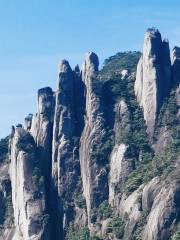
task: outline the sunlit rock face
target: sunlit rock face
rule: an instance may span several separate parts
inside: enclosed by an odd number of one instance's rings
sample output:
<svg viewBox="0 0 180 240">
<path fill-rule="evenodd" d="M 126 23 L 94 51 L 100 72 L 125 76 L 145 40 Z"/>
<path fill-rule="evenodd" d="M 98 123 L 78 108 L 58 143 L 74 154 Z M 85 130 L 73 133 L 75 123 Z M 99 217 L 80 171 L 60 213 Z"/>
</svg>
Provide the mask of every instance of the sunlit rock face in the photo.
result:
<svg viewBox="0 0 180 240">
<path fill-rule="evenodd" d="M 119 53 L 106 60 L 103 69 L 99 72 L 99 61 L 97 55 L 92 52 L 87 53 L 81 71 L 77 65 L 73 71 L 67 60 L 62 60 L 58 68 L 58 83 L 55 91 L 48 87 L 43 88 L 38 91 L 37 106 L 37 112 L 34 116 L 30 114 L 26 117 L 24 127 L 20 124 L 12 128 L 12 136 L 6 138 L 10 141 L 9 154 L 2 153 L 8 151 L 8 142 L 0 140 L 0 240 L 46 240 L 83 239 L 87 238 L 100 239 L 131 239 L 154 240 L 169 240 L 178 229 L 180 212 L 179 155 L 180 92 L 180 49 L 176 46 L 173 51 L 172 66 L 170 62 L 169 45 L 168 40 L 162 40 L 159 31 L 155 29 L 149 29 L 145 35 L 143 53 L 141 57 L 139 52 L 133 52 Z M 14 206 L 8 211 L 3 211 L 8 209 L 7 205 Z M 10 195 L 12 182 L 12 200 Z M 4 221 L 3 216 L 8 216 Z M 137 64 L 137 74 L 135 70 Z M 148 137 L 146 133 L 147 126 Z"/>
<path fill-rule="evenodd" d="M 33 138 L 28 131 L 22 128 L 18 127 L 13 134 L 12 138 L 11 149 L 11 166 L 10 171 L 12 186 L 12 199 L 14 211 L 14 217 L 16 232 L 14 239 L 31 240 L 36 240 L 49 239 L 48 221 L 48 217 L 45 213 L 46 211 L 45 206 L 45 202 L 44 183 L 42 179 L 37 177 L 35 167 L 37 161 L 36 148 L 35 143 Z"/>
<path fill-rule="evenodd" d="M 124 144 L 120 144 L 119 146 L 115 146 L 111 155 L 110 167 L 109 180 L 109 203 L 113 206 L 117 206 L 120 198 L 120 196 L 118 196 L 118 189 L 119 191 L 123 182 L 124 178 L 128 177 L 126 176 L 128 167 L 128 163 L 125 158 L 125 153 L 127 149 L 127 146 Z"/>
<path fill-rule="evenodd" d="M 169 239 L 171 232 L 171 228 L 173 224 L 173 223 L 178 216 L 180 208 L 179 201 L 180 188 L 178 183 L 172 183 L 171 185 L 167 187 L 163 186 L 159 190 L 154 197 L 155 197 L 153 201 L 152 207 L 150 213 L 148 217 L 147 225 L 145 227 L 143 234 L 143 240 L 156 240 L 161 239 L 165 240 Z M 159 186 L 155 186 L 157 187 L 154 187 L 154 191 L 156 191 Z"/>
<path fill-rule="evenodd" d="M 71 220 L 73 214 L 68 213 L 76 211 L 73 206 L 71 210 L 66 211 L 64 206 L 68 203 L 74 201 L 73 196 L 78 180 L 80 177 L 79 147 L 79 141 L 80 137 L 84 124 L 84 85 L 82 81 L 80 76 L 80 72 L 78 67 L 73 71 L 67 61 L 63 60 L 59 67 L 59 71 L 58 86 L 55 95 L 55 104 L 54 123 L 53 130 L 52 165 L 52 178 L 53 194 L 54 198 L 53 203 L 55 200 L 54 207 L 54 212 L 58 212 L 57 207 L 59 210 L 59 215 L 57 218 L 61 225 L 63 224 L 62 228 L 68 225 Z M 62 219 L 64 219 L 64 223 L 62 223 Z"/>
<path fill-rule="evenodd" d="M 90 215 L 92 209 L 97 207 L 102 201 L 106 199 L 108 195 L 107 178 L 107 172 L 106 168 L 103 163 L 98 160 L 98 150 L 103 142 L 103 138 L 105 134 L 104 125 L 104 120 L 101 102 L 100 98 L 101 94 L 101 84 L 97 82 L 96 77 L 98 70 L 99 61 L 97 55 L 94 53 L 88 53 L 86 56 L 85 61 L 82 67 L 82 79 L 85 85 L 86 103 L 85 126 L 81 137 L 80 154 L 81 173 L 83 185 L 83 190 L 86 201 L 88 217 L 89 226 L 91 227 L 91 222 Z"/>
<path fill-rule="evenodd" d="M 161 35 L 158 30 L 154 29 L 150 29 L 146 32 L 144 42 L 143 53 L 141 58 L 138 63 L 136 79 L 135 86 L 135 92 L 137 99 L 139 103 L 143 108 L 144 114 L 144 118 L 146 122 L 147 126 L 147 131 L 151 139 L 153 135 L 155 124 L 156 119 L 163 102 L 163 100 L 168 94 L 170 90 L 171 84 L 171 66 L 170 55 L 169 44 L 167 40 L 162 40 Z"/>
<path fill-rule="evenodd" d="M 115 131 L 115 138 L 117 143 L 119 140 L 119 136 L 121 136 L 121 143 L 115 145 L 112 151 L 110 158 L 109 184 L 109 202 L 112 207 L 114 207 L 118 208 L 120 203 L 120 198 L 121 200 L 123 186 L 126 181 L 128 176 L 133 169 L 132 162 L 131 160 L 126 157 L 126 153 L 128 148 L 127 144 L 123 143 L 123 135 L 127 135 L 130 130 L 131 127 L 130 122 L 130 113 L 127 105 L 125 101 L 124 100 L 120 100 L 116 107 L 116 120 L 114 129 Z"/>
</svg>

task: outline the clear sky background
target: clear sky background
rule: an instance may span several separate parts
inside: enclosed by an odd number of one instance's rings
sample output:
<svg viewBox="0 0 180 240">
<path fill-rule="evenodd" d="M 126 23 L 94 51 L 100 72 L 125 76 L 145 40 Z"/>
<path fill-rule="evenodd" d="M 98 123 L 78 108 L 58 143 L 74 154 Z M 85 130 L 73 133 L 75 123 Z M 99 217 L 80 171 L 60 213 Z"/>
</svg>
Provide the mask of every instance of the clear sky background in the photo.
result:
<svg viewBox="0 0 180 240">
<path fill-rule="evenodd" d="M 36 110 L 36 94 L 38 89 L 45 86 L 50 86 L 54 89 L 56 88 L 57 72 L 57 67 L 60 60 L 66 58 L 73 67 L 76 63 L 81 64 L 87 51 L 95 51 L 99 56 L 102 65 L 104 59 L 120 51 L 131 50 L 141 50 L 143 42 L 144 33 L 147 28 L 153 26 L 158 27 L 164 37 L 169 38 L 171 46 L 180 45 L 180 0 L 77 0 L 0 0 L 0 137 L 6 136 L 10 131 L 11 125 L 21 122 L 28 113 L 34 113 Z"/>
</svg>

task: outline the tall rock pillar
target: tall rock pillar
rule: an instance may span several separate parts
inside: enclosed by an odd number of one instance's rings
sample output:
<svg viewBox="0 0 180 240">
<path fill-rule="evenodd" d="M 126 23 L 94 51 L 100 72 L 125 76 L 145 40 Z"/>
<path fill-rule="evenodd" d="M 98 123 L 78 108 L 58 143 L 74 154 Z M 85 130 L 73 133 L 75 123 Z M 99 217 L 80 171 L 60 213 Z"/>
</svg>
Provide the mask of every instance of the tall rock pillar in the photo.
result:
<svg viewBox="0 0 180 240">
<path fill-rule="evenodd" d="M 101 91 L 102 89 L 100 83 L 96 78 L 98 71 L 98 67 L 99 63 L 97 55 L 94 53 L 87 53 L 85 61 L 82 67 L 82 79 L 85 85 L 86 108 L 85 117 L 85 125 L 84 130 L 81 137 L 80 150 L 80 154 L 81 174 L 82 178 L 84 195 L 86 200 L 89 227 L 91 228 L 91 210 L 97 207 L 106 199 L 108 195 L 107 180 L 107 171 L 105 165 L 105 160 L 98 156 L 101 154 L 101 145 L 103 144 L 105 132 L 105 126 L 102 107 L 101 100 Z"/>
<path fill-rule="evenodd" d="M 154 132 L 155 122 L 163 102 L 163 100 L 168 94 L 170 90 L 171 84 L 171 64 L 170 57 L 169 44 L 167 40 L 162 40 L 161 35 L 159 31 L 155 29 L 149 29 L 146 33 L 144 42 L 143 53 L 141 58 L 138 64 L 137 71 L 135 86 L 135 92 L 138 101 L 144 112 L 144 118 L 146 122 L 147 126 L 147 131 L 151 139 Z"/>
<path fill-rule="evenodd" d="M 50 236 L 49 233 L 48 220 L 48 216 L 46 210 L 45 204 L 44 183 L 42 176 L 39 175 L 38 169 L 36 165 L 38 161 L 36 153 L 36 146 L 33 138 L 29 132 L 18 126 L 13 134 L 11 142 L 11 173 L 10 171 L 12 186 L 12 199 L 14 211 L 14 218 L 16 230 L 16 233 L 13 240 L 48 240 Z"/>
</svg>

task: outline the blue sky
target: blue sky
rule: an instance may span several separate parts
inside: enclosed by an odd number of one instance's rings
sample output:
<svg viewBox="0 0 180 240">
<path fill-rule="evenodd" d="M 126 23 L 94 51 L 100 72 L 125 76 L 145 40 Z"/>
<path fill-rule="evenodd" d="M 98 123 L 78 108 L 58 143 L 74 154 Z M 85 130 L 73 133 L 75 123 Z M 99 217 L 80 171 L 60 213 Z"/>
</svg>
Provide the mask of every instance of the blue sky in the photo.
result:
<svg viewBox="0 0 180 240">
<path fill-rule="evenodd" d="M 37 89 L 46 86 L 50 86 L 54 89 L 56 88 L 57 72 L 57 67 L 60 60 L 66 58 L 73 67 L 77 63 L 81 64 L 87 51 L 94 51 L 99 55 L 101 64 L 105 58 L 114 54 L 119 51 L 132 50 L 142 50 L 144 32 L 149 27 L 155 26 L 160 30 L 163 36 L 169 38 L 171 46 L 180 45 L 180 0 L 151 0 L 147 1 L 141 0 L 38 0 L 0 0 L 0 137 L 6 136 L 10 131 L 11 125 L 21 122 L 28 113 L 34 113 L 36 110 L 36 97 Z"/>
</svg>

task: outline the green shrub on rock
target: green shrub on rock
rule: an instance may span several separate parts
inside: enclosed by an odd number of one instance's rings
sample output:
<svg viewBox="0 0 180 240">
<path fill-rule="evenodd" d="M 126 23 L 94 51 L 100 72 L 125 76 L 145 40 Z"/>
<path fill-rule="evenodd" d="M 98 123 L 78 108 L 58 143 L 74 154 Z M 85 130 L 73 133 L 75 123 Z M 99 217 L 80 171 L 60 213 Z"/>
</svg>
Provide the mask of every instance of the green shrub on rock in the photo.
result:
<svg viewBox="0 0 180 240">
<path fill-rule="evenodd" d="M 66 238 L 66 240 L 89 240 L 89 232 L 88 227 L 84 227 L 84 228 L 78 230 L 74 229 L 72 225 L 70 225 L 67 231 Z"/>
<path fill-rule="evenodd" d="M 116 238 L 121 239 L 122 239 L 124 234 L 125 224 L 124 220 L 120 217 L 114 217 L 111 221 L 108 226 L 109 230 L 109 232 L 112 232 L 115 236 Z"/>
<path fill-rule="evenodd" d="M 99 218 L 104 220 L 111 217 L 112 213 L 112 210 L 108 202 L 109 201 L 105 201 L 101 203 L 98 209 L 98 214 Z"/>
</svg>

